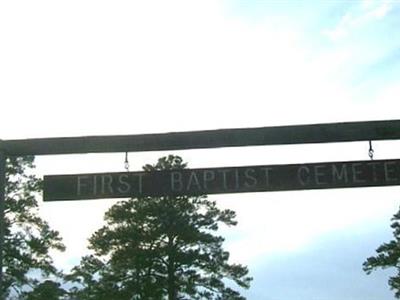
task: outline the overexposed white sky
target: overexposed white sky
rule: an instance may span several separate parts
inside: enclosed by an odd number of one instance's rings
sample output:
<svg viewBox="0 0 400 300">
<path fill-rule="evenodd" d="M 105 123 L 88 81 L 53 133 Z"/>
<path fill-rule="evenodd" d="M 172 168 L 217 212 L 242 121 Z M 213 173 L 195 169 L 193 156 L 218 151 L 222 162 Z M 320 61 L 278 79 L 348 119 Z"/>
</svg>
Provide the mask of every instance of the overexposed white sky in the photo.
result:
<svg viewBox="0 0 400 300">
<path fill-rule="evenodd" d="M 398 29 L 400 25 L 400 2 L 395 1 L 136 1 L 3 1 L 0 5 L 0 139 L 145 133 L 353 121 L 398 119 L 398 96 L 400 92 L 400 46 Z M 289 300 L 294 299 L 352 299 L 394 299 L 386 284 L 387 276 L 364 276 L 360 263 L 382 242 L 390 238 L 389 218 L 397 211 L 399 188 L 379 188 L 243 194 L 211 196 L 223 207 L 235 209 L 240 225 L 222 231 L 234 261 L 248 264 L 256 280 L 248 293 L 249 299 Z M 318 145 L 254 147 L 176 151 L 193 167 L 208 167 L 368 159 L 368 143 L 346 143 Z M 86 239 L 101 225 L 102 215 L 115 200 L 41 203 L 41 212 L 54 228 L 60 231 L 68 248 L 67 253 L 55 254 L 56 264 L 66 269 L 77 263 L 86 250 Z M 38 175 L 118 171 L 123 170 L 124 153 L 37 157 Z M 333 273 L 320 268 L 298 269 L 311 278 L 303 286 L 296 276 L 289 277 L 285 264 L 294 257 L 300 262 L 318 261 L 317 248 L 333 255 L 327 263 L 347 262 L 350 258 L 330 245 L 334 238 L 347 245 L 340 237 L 349 235 L 350 245 L 357 255 Z M 376 158 L 398 158 L 400 143 L 396 141 L 374 142 Z M 146 163 L 155 163 L 157 158 L 170 152 L 129 154 L 131 170 L 138 170 Z M 350 265 L 356 285 L 348 287 L 341 279 Z M 317 279 L 328 278 L 337 292 L 331 291 Z M 270 278 L 281 278 L 286 275 L 284 288 Z M 278 261 L 283 270 L 273 268 Z"/>
</svg>

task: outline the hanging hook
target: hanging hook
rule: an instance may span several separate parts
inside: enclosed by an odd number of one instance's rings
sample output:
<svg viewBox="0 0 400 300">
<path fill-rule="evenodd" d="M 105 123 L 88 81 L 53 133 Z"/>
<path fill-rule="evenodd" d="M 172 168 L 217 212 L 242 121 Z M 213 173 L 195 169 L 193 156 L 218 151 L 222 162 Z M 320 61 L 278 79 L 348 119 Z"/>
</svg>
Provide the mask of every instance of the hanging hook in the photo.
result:
<svg viewBox="0 0 400 300">
<path fill-rule="evenodd" d="M 372 142 L 370 139 L 369 144 L 369 149 L 368 154 L 371 160 L 373 160 L 374 152 L 373 148 L 372 147 Z"/>
<path fill-rule="evenodd" d="M 128 156 L 128 152 L 126 152 L 125 155 L 124 167 L 127 172 L 129 172 L 129 163 Z"/>
</svg>

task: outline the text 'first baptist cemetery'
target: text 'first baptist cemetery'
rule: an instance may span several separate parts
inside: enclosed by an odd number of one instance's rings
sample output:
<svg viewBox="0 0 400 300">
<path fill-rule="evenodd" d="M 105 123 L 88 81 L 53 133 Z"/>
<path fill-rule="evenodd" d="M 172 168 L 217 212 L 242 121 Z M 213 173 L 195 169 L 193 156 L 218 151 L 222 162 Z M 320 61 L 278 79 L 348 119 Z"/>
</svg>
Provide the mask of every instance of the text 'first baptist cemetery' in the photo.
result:
<svg viewBox="0 0 400 300">
<path fill-rule="evenodd" d="M 339 162 L 304 164 L 234 167 L 199 169 L 181 169 L 151 172 L 132 172 L 110 173 L 44 176 L 44 201 L 107 198 L 158 196 L 200 195 L 210 194 L 294 190 L 376 186 L 400 185 L 400 160 L 377 160 L 373 161 Z"/>
</svg>

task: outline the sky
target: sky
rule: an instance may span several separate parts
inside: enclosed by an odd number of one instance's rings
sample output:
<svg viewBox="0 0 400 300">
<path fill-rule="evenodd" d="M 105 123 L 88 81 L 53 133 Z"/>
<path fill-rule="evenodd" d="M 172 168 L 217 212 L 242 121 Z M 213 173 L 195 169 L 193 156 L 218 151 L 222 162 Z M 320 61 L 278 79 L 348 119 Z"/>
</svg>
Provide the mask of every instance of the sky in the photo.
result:
<svg viewBox="0 0 400 300">
<path fill-rule="evenodd" d="M 398 119 L 398 96 L 400 92 L 400 1 L 88 1 L 1 1 L 0 6 L 0 139 L 131 134 L 337 122 Z M 383 242 L 391 238 L 390 219 L 399 207 L 399 187 L 289 192 L 255 193 L 211 196 L 221 207 L 236 210 L 238 222 L 237 227 L 221 229 L 232 261 L 248 265 L 254 280 L 251 289 L 244 292 L 248 299 L 277 300 L 390 300 L 395 298 L 386 283 L 391 271 L 379 271 L 368 276 L 363 273 L 361 264 Z M 249 147 L 176 151 L 192 168 L 357 160 L 368 160 L 368 143 L 353 142 L 316 145 Z M 69 269 L 87 252 L 87 238 L 101 226 L 104 213 L 116 200 L 103 200 L 40 203 L 40 214 L 62 235 L 67 248 L 66 253 L 54 253 L 55 262 L 60 268 Z M 124 153 L 41 156 L 36 159 L 37 175 L 124 171 Z M 400 143 L 396 141 L 373 142 L 376 159 L 398 158 Z M 134 171 L 170 152 L 129 153 L 130 170 Z"/>
</svg>

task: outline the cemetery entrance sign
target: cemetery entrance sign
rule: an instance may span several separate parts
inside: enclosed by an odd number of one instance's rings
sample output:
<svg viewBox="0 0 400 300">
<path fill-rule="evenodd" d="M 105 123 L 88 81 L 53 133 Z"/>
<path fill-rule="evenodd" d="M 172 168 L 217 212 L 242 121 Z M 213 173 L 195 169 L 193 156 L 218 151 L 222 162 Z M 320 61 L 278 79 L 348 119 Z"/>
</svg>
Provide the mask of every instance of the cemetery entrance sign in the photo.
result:
<svg viewBox="0 0 400 300">
<path fill-rule="evenodd" d="M 53 200 L 93 199 L 102 198 L 174 195 L 187 195 L 292 190 L 377 186 L 400 185 L 400 160 L 381 160 L 375 161 L 337 162 L 308 164 L 213 168 L 207 169 L 187 169 L 145 173 L 141 172 L 45 176 L 44 181 L 44 199 L 48 201 Z M 100 136 L 45 138 L 17 140 L 0 140 L 0 292 L 3 288 L 3 262 L 5 221 L 6 161 L 7 157 L 30 155 L 41 155 L 87 153 L 106 153 L 119 152 L 180 150 L 231 147 L 323 143 L 364 141 L 395 140 L 400 139 L 400 120 L 354 122 L 250 128 L 225 129 L 201 131 L 115 136 Z"/>
<path fill-rule="evenodd" d="M 252 166 L 215 168 L 197 169 L 181 169 L 151 172 L 130 172 L 44 176 L 44 201 L 89 199 L 158 196 L 172 196 L 253 192 L 299 190 L 380 186 L 400 185 L 400 160 L 370 160 L 366 161 L 336 162 L 303 164 Z"/>
</svg>

